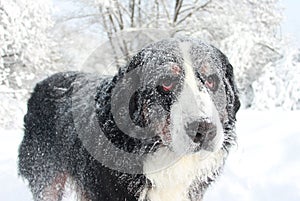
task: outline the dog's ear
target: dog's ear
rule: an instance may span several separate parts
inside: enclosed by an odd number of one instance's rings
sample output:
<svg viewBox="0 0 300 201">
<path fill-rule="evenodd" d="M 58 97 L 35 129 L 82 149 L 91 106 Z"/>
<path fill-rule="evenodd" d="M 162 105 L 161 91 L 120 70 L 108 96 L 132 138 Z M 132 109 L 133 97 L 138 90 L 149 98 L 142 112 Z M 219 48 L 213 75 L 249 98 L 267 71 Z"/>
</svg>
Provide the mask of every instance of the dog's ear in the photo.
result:
<svg viewBox="0 0 300 201">
<path fill-rule="evenodd" d="M 142 66 L 143 66 L 144 62 L 143 57 L 144 59 L 144 51 L 140 51 L 130 59 L 129 63 L 125 66 L 120 68 L 117 75 L 114 77 L 113 82 L 115 82 L 120 79 L 124 77 L 125 74 L 130 72 Z"/>
<path fill-rule="evenodd" d="M 240 107 L 240 103 L 237 86 L 236 85 L 234 77 L 233 68 L 231 64 L 229 62 L 227 58 L 225 60 L 225 75 L 226 91 L 228 92 L 227 95 L 227 102 L 228 102 L 227 106 L 227 110 L 232 118 L 235 120 L 236 120 L 236 114 Z"/>
<path fill-rule="evenodd" d="M 132 70 L 125 72 L 119 77 L 117 78 L 113 89 L 111 93 L 111 111 L 114 117 L 115 122 L 117 123 L 120 129 L 124 131 L 128 131 L 132 130 L 135 125 L 133 121 L 132 111 L 129 110 L 134 110 L 137 106 L 137 104 L 133 104 L 139 100 L 137 100 L 139 91 L 140 79 L 140 68 L 132 68 Z"/>
<path fill-rule="evenodd" d="M 134 101 L 140 85 L 140 73 L 143 62 L 141 52 L 134 56 L 126 67 L 120 68 L 118 73 L 114 76 L 112 80 L 100 86 L 99 94 L 96 96 L 98 121 L 102 130 L 107 137 L 112 140 L 117 147 L 127 152 L 139 152 L 143 153 L 147 152 L 149 148 L 153 147 L 153 143 L 158 140 L 152 136 L 150 131 L 146 128 L 139 127 L 133 119 L 130 110 L 134 108 L 131 101 Z M 150 133 L 150 137 L 146 135 Z"/>
</svg>

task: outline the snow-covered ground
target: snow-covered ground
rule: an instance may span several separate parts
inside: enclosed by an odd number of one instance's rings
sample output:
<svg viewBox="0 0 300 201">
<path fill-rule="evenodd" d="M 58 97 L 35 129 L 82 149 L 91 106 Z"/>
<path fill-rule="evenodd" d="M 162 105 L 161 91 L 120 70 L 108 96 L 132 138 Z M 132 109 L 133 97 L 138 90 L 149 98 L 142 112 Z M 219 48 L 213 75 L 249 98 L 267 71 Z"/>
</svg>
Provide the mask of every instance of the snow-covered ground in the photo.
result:
<svg viewBox="0 0 300 201">
<path fill-rule="evenodd" d="M 215 185 L 210 188 L 205 198 L 209 201 L 300 201 L 300 111 L 289 112 L 277 111 L 260 112 L 254 111 L 241 111 L 238 115 L 237 131 L 238 135 L 238 146 L 236 150 L 233 150 L 227 162 L 224 174 Z"/>
<path fill-rule="evenodd" d="M 256 111 L 245 110 L 239 112 L 238 117 L 237 129 L 238 137 L 238 146 L 232 150 L 231 154 L 228 160 L 223 174 L 217 182 L 210 187 L 205 197 L 205 201 L 286 201 L 300 201 L 300 111 L 289 112 L 275 111 L 260 112 Z M 21 130 L 0 130 L 0 200 L 7 201 L 28 201 L 32 200 L 29 192 L 24 181 L 17 176 L 17 151 L 23 135 Z M 63 200 L 73 200 L 72 195 Z"/>
</svg>

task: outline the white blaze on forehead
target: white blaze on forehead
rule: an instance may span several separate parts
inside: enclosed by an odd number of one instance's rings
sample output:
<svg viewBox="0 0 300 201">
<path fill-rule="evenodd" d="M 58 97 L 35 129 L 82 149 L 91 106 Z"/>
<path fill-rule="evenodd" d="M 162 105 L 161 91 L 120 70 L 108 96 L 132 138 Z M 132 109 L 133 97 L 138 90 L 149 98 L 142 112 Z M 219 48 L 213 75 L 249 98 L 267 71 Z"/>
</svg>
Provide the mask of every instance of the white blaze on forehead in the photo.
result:
<svg viewBox="0 0 300 201">
<path fill-rule="evenodd" d="M 192 145 L 193 143 L 192 139 L 186 134 L 186 126 L 191 123 L 199 121 L 202 119 L 207 119 L 212 120 L 215 112 L 215 107 L 211 98 L 209 94 L 204 87 L 200 91 L 200 81 L 196 78 L 190 53 L 191 48 L 189 43 L 180 43 L 179 46 L 182 53 L 183 61 L 183 66 L 185 74 L 182 90 L 176 102 L 172 105 L 171 110 L 171 136 L 172 138 L 171 145 L 174 151 L 178 153 L 183 153 L 190 152 L 193 147 Z M 196 135 L 197 130 L 191 132 Z"/>
<path fill-rule="evenodd" d="M 185 76 L 183 90 L 181 94 L 181 98 L 182 102 L 178 101 L 182 105 L 184 104 L 184 109 L 188 109 L 191 115 L 199 115 L 199 111 L 203 114 L 210 115 L 212 114 L 212 101 L 208 93 L 204 90 L 199 91 L 199 79 L 196 78 L 190 53 L 190 44 L 186 42 L 187 43 L 180 43 L 179 46 L 181 50 L 183 58 L 184 64 L 183 62 L 183 67 L 185 71 Z M 184 103 L 183 101 L 184 100 L 190 100 Z M 204 104 L 207 104 L 206 107 L 203 107 Z M 191 106 L 191 103 L 196 104 Z M 183 96 L 186 95 L 188 96 Z"/>
</svg>

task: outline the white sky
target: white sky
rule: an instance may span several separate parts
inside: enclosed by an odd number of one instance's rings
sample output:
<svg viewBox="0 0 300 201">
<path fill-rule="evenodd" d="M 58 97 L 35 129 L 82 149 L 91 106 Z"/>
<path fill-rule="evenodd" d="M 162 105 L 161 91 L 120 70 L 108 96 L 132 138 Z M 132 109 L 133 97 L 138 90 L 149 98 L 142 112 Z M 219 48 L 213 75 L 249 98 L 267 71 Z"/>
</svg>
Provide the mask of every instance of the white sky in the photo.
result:
<svg viewBox="0 0 300 201">
<path fill-rule="evenodd" d="M 282 29 L 283 33 L 287 33 L 292 35 L 296 45 L 300 48 L 300 1 L 298 0 L 282 0 L 281 2 L 284 7 L 285 7 L 284 14 L 285 15 L 284 18 L 282 26 Z"/>
</svg>

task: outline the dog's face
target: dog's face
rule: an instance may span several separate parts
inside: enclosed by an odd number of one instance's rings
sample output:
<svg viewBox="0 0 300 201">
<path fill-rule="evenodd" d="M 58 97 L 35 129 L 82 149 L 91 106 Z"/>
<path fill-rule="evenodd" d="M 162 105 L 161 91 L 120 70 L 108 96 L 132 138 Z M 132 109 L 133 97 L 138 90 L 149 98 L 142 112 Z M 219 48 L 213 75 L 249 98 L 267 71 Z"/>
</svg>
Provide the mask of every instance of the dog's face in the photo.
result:
<svg viewBox="0 0 300 201">
<path fill-rule="evenodd" d="M 227 59 L 220 51 L 213 47 L 196 40 L 184 39 L 171 39 L 152 44 L 140 51 L 137 55 L 133 57 L 128 66 L 122 68 L 115 79 L 116 85 L 112 92 L 112 111 L 116 124 L 121 131 L 132 138 L 140 140 L 147 151 L 153 151 L 161 147 L 166 147 L 171 151 L 180 154 L 198 152 L 202 150 L 213 152 L 218 149 L 223 148 L 227 149 L 234 140 L 234 135 L 232 131 L 234 127 L 235 115 L 239 107 L 239 101 L 237 97 L 237 90 L 234 82 L 232 68 Z"/>
</svg>

